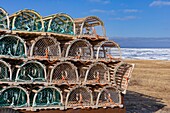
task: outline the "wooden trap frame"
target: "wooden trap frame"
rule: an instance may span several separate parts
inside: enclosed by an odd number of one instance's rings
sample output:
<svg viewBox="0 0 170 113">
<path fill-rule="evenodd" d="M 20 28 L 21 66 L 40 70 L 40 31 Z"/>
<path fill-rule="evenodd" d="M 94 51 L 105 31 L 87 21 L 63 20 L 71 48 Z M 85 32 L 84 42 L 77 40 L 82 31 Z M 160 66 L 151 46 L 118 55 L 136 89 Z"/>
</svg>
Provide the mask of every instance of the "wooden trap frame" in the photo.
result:
<svg viewBox="0 0 170 113">
<path fill-rule="evenodd" d="M 6 88 L 4 87 L 0 92 L 0 104 L 1 108 L 3 105 L 3 107 L 12 108 L 17 108 L 21 109 L 30 106 L 29 95 L 27 91 L 23 88 L 19 86 L 11 86 L 7 87 Z"/>
<path fill-rule="evenodd" d="M 56 60 L 60 58 L 61 56 L 61 51 L 60 44 L 55 38 L 47 36 L 41 36 L 34 40 L 30 51 L 30 56 L 36 59 L 43 59 Z"/>
<path fill-rule="evenodd" d="M 8 14 L 6 10 L 0 7 L 0 29 L 9 29 L 9 23 L 10 25 Z"/>
<path fill-rule="evenodd" d="M 83 18 L 79 18 L 75 19 L 76 33 L 78 36 L 79 34 L 79 38 L 86 37 L 84 38 L 89 38 L 95 40 L 100 38 L 101 37 L 106 37 L 106 33 L 105 29 L 104 24 L 98 17 L 94 16 L 90 16 Z M 99 33 L 100 31 L 100 35 Z"/>
<path fill-rule="evenodd" d="M 27 57 L 27 49 L 26 44 L 24 40 L 18 36 L 10 35 L 2 35 L 0 38 L 0 57 L 2 58 L 6 57 L 4 58 L 10 58 L 8 57 L 13 58 L 18 58 L 23 57 L 21 58 Z"/>
<path fill-rule="evenodd" d="M 63 98 L 61 90 L 59 88 L 52 86 L 45 86 L 47 87 L 42 87 L 34 88 L 32 91 L 31 95 L 32 99 L 31 97 L 32 107 L 32 111 L 40 110 L 45 109 L 58 109 L 62 110 L 64 109 Z"/>
<path fill-rule="evenodd" d="M 93 98 L 91 90 L 90 90 L 85 86 L 77 86 L 71 89 L 70 90 L 67 95 L 65 103 L 65 109 L 71 108 L 75 109 L 80 108 L 88 108 L 92 106 L 93 106 Z"/>
<path fill-rule="evenodd" d="M 44 29 L 44 23 L 42 19 L 42 16 L 37 12 L 33 10 L 27 9 L 23 9 L 25 10 L 21 10 L 17 12 L 12 15 L 9 16 L 10 21 L 11 25 L 10 23 L 10 28 L 13 30 L 28 31 L 43 31 Z"/>
<path fill-rule="evenodd" d="M 121 90 L 123 94 L 125 94 L 128 86 L 128 84 L 130 80 L 132 73 L 132 72 L 134 68 L 134 64 L 130 64 L 122 62 L 116 67 L 115 75 L 113 76 L 115 76 L 115 80 L 117 87 Z"/>
<path fill-rule="evenodd" d="M 97 60 L 101 61 L 99 60 L 117 60 L 121 59 L 121 51 L 119 45 L 113 41 L 103 41 L 97 44 L 97 45 L 93 47 L 94 52 L 94 56 Z"/>
<path fill-rule="evenodd" d="M 82 81 L 83 79 L 83 84 L 94 84 L 92 85 L 97 84 L 103 85 L 108 84 L 110 83 L 110 79 L 109 68 L 106 68 L 108 67 L 104 64 L 99 62 L 95 62 L 97 63 L 94 63 L 86 67 L 82 67 L 81 70 L 80 77 Z"/>
<path fill-rule="evenodd" d="M 101 107 L 105 108 L 112 107 L 110 108 L 119 107 L 123 107 L 123 105 L 121 103 L 121 95 L 119 91 L 117 90 L 118 89 L 112 86 L 107 86 L 103 87 L 103 88 L 99 90 L 95 90 L 95 92 L 93 92 L 98 94 L 97 97 L 93 97 L 97 99 L 93 101 L 97 102 L 95 104 L 95 106 L 96 108 Z"/>
<path fill-rule="evenodd" d="M 12 81 L 12 74 L 11 65 L 6 62 L 2 60 L 0 60 L 0 81 L 1 83 L 5 82 L 9 82 Z"/>
<path fill-rule="evenodd" d="M 72 63 L 68 62 L 60 62 L 51 67 L 50 79 L 50 83 L 53 84 L 61 85 L 64 84 L 68 85 L 75 84 L 79 84 L 79 79 L 77 70 L 77 66 L 76 68 Z"/>
<path fill-rule="evenodd" d="M 93 58 L 93 53 L 92 46 L 87 40 L 81 39 L 76 39 L 74 40 L 69 42 L 65 44 L 62 55 L 64 56 L 62 57 L 66 57 L 64 58 L 75 60 L 73 59 L 78 60 L 89 60 Z"/>
<path fill-rule="evenodd" d="M 16 73 L 15 82 L 16 83 L 22 84 L 39 83 L 47 82 L 46 75 L 46 67 L 44 65 L 37 61 L 29 61 L 27 62 L 26 62 L 20 66 L 17 66 L 18 69 Z"/>
<path fill-rule="evenodd" d="M 58 13 L 60 14 L 56 14 L 48 16 L 43 18 L 43 20 L 45 24 L 45 31 L 48 32 L 52 32 L 62 34 L 67 34 L 74 35 L 75 33 L 75 26 L 73 18 L 69 15 L 64 13 Z"/>
</svg>

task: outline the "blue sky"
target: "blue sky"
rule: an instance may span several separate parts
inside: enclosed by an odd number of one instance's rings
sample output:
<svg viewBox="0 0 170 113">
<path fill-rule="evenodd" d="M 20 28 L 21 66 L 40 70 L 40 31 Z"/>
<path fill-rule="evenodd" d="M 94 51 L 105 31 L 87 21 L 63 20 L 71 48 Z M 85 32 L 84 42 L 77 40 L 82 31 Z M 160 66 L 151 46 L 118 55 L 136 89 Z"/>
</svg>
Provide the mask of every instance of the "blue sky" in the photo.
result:
<svg viewBox="0 0 170 113">
<path fill-rule="evenodd" d="M 25 9 L 33 9 L 40 13 L 42 16 L 46 16 L 52 14 L 63 12 L 68 14 L 72 16 L 74 18 L 78 18 L 87 16 L 92 15 L 97 16 L 102 19 L 105 24 L 106 32 L 108 37 L 170 37 L 170 0 L 0 0 L 0 7 L 2 7 L 7 10 L 9 14 L 11 14 L 18 11 L 18 10 Z"/>
</svg>

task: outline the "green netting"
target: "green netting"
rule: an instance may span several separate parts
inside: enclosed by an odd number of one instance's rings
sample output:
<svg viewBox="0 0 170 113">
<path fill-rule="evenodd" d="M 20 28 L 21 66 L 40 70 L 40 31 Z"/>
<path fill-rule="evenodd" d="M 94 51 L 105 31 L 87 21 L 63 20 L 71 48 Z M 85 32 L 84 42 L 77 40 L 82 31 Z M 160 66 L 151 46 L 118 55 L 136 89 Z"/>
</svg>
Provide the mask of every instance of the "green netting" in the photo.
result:
<svg viewBox="0 0 170 113">
<path fill-rule="evenodd" d="M 46 32 L 50 32 L 50 30 L 48 31 L 49 20 L 45 20 L 47 21 L 44 21 L 44 31 Z"/>
<path fill-rule="evenodd" d="M 8 67 L 2 62 L 0 60 L 0 81 L 9 81 L 10 79 L 10 71 Z"/>
<path fill-rule="evenodd" d="M 20 107 L 23 107 L 28 105 L 27 100 L 27 96 L 26 94 L 22 89 L 18 88 L 9 88 L 7 89 L 2 92 L 1 91 L 0 98 L 0 104 L 1 108 L 3 106 Z"/>
<path fill-rule="evenodd" d="M 0 55 L 6 55 L 14 57 L 16 56 L 17 57 L 25 57 L 26 55 L 24 43 L 18 38 L 14 36 L 4 36 L 6 37 L 2 37 L 0 40 Z"/>
<path fill-rule="evenodd" d="M 1 8 L 0 9 L 0 28 L 6 28 L 4 29 L 8 28 L 8 24 L 7 21 L 8 23 L 7 19 L 6 15 L 7 17 L 7 15 L 5 11 Z"/>
<path fill-rule="evenodd" d="M 16 79 L 16 81 L 25 81 L 23 82 L 29 81 L 33 81 L 31 82 L 38 81 L 45 81 L 45 74 L 44 70 L 42 66 L 40 66 L 40 64 L 33 62 L 29 63 L 28 63 L 21 67 L 19 71 L 18 75 Z"/>
<path fill-rule="evenodd" d="M 64 16 L 61 16 L 53 18 L 51 23 L 50 24 L 48 30 L 47 28 L 47 32 L 52 32 L 64 34 L 69 34 L 73 35 L 74 34 L 73 29 L 73 22 L 70 22 L 72 21 L 68 18 Z M 46 23 L 48 23 L 47 21 Z"/>
<path fill-rule="evenodd" d="M 61 99 L 60 94 L 56 89 L 50 88 L 46 88 L 44 89 L 37 93 L 37 94 L 34 105 L 32 106 L 43 106 L 58 105 L 63 105 L 61 103 Z"/>
<path fill-rule="evenodd" d="M 35 13 L 33 12 L 35 11 L 30 10 L 32 11 L 27 10 L 25 11 L 23 11 L 16 15 L 14 19 L 13 20 L 14 25 L 12 26 L 12 30 L 16 30 L 29 31 L 42 31 L 44 26 L 42 24 L 41 18 Z"/>
</svg>

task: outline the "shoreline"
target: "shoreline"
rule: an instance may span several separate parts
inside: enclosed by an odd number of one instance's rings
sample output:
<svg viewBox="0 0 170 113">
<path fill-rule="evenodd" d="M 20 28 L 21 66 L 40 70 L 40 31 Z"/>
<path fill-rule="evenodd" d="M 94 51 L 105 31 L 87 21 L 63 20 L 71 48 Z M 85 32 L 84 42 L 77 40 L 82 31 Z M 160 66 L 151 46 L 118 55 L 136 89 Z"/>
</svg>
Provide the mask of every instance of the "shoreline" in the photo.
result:
<svg viewBox="0 0 170 113">
<path fill-rule="evenodd" d="M 142 61 L 140 60 L 145 61 L 166 61 L 170 62 L 170 58 L 169 60 L 165 60 L 153 59 L 133 59 L 127 58 L 123 58 L 122 57 L 123 61 L 128 61 L 126 62 L 130 61 L 128 62 L 137 61 Z"/>
<path fill-rule="evenodd" d="M 123 60 L 124 59 L 133 59 L 131 60 L 135 59 L 134 60 L 138 59 L 143 60 L 170 60 L 170 47 L 169 49 L 159 48 L 158 49 L 154 48 L 132 48 L 134 49 L 130 48 L 121 48 L 121 52 Z"/>
</svg>

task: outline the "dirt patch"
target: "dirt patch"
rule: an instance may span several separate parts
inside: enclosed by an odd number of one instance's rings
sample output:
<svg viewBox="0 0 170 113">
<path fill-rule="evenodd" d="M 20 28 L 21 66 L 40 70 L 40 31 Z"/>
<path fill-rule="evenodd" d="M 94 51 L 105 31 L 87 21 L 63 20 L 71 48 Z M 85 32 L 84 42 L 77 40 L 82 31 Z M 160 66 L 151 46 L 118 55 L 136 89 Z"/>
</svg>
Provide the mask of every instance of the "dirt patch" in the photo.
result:
<svg viewBox="0 0 170 113">
<path fill-rule="evenodd" d="M 125 96 L 125 104 L 127 111 L 127 113 L 154 113 L 152 112 L 161 113 L 169 113 L 170 111 L 170 65 L 170 61 L 147 60 L 146 60 L 127 60 L 126 62 L 135 64 L 135 68 L 133 74 L 132 72 L 132 77 L 129 85 L 127 93 Z"/>
</svg>

